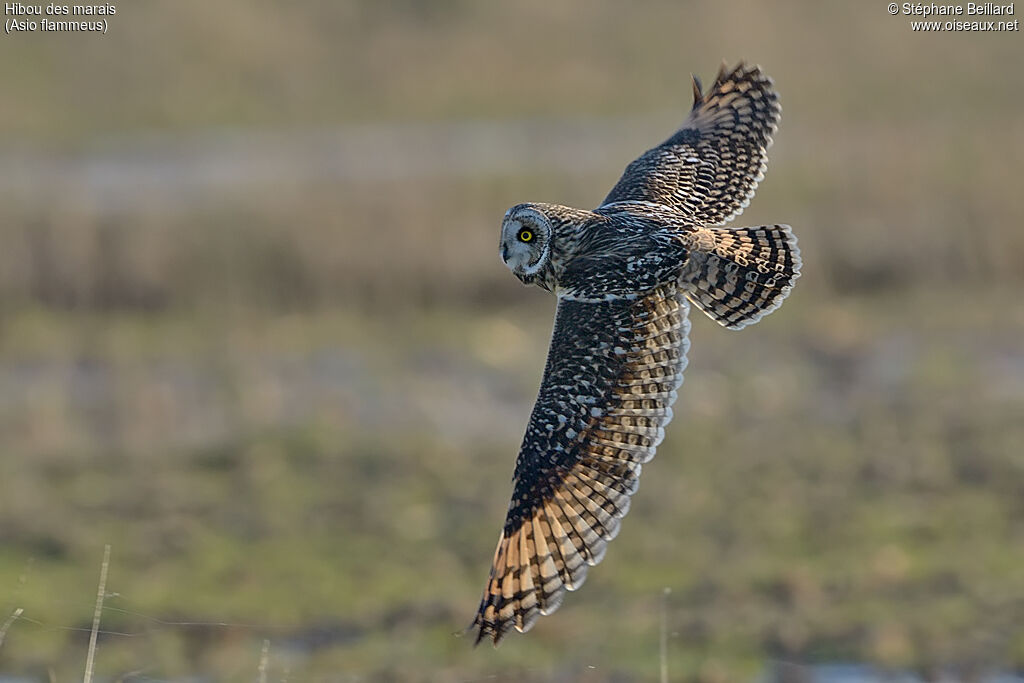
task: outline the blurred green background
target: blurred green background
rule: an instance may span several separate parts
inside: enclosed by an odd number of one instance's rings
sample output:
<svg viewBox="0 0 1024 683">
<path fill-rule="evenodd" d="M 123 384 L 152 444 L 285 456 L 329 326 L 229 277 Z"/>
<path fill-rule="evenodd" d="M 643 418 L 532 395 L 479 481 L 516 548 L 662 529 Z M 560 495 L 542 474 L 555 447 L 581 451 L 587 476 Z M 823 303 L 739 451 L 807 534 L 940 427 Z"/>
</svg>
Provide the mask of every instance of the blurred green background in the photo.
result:
<svg viewBox="0 0 1024 683">
<path fill-rule="evenodd" d="M 895 669 L 971 672 L 1024 669 L 1024 201 L 1024 101 L 1021 33 L 916 33 L 882 3 L 756 2 L 265 2 L 179 0 L 118 4 L 107 34 L 0 35 L 0 625 L 2 634 L 0 676 L 69 681 L 83 672 L 103 545 L 113 545 L 95 672 L 102 680 L 255 680 L 262 657 L 267 680 L 609 681 L 656 680 L 662 607 L 668 623 L 668 664 L 673 680 L 748 681 L 777 662 L 857 661 Z M 738 224 L 790 222 L 801 240 L 805 274 L 781 311 L 739 334 L 695 318 L 689 368 L 673 424 L 604 563 L 558 613 L 494 650 L 452 636 L 473 617 L 508 500 L 513 463 L 543 366 L 554 301 L 542 291 L 522 288 L 497 259 L 498 227 L 506 207 L 524 200 L 596 206 L 632 157 L 668 136 L 690 107 L 689 73 L 711 80 L 721 60 L 759 62 L 775 80 L 785 109 L 766 180 Z"/>
</svg>

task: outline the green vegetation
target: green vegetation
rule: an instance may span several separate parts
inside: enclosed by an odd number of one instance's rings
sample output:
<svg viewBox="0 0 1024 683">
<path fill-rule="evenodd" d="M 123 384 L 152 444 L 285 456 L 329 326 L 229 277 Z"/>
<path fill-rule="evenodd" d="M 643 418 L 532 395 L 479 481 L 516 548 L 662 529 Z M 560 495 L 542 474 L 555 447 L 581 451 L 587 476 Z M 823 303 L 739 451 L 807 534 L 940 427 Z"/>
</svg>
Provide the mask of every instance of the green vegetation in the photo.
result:
<svg viewBox="0 0 1024 683">
<path fill-rule="evenodd" d="M 82 675 L 104 543 L 114 546 L 95 668 L 98 678 L 252 680 L 268 640 L 267 680 L 656 680 L 662 591 L 668 586 L 669 666 L 675 680 L 748 681 L 772 661 L 868 661 L 888 667 L 1024 668 L 1024 309 L 1021 305 L 1024 205 L 1018 200 L 1024 95 L 1009 79 L 1023 52 L 1017 34 L 912 34 L 905 18 L 861 5 L 617 3 L 314 3 L 307 7 L 186 1 L 119 6 L 108 35 L 3 37 L 0 180 L 0 626 L 20 607 L 0 646 L 0 674 L 66 680 Z M 688 104 L 688 71 L 710 77 L 720 57 L 758 61 L 777 79 L 785 111 L 768 176 L 743 223 L 789 221 L 800 236 L 806 268 L 790 302 L 755 327 L 735 334 L 695 318 L 689 367 L 673 424 L 606 559 L 558 613 L 494 651 L 452 636 L 473 616 L 505 508 L 515 453 L 541 373 L 554 304 L 544 293 L 522 289 L 495 257 L 498 223 L 506 207 L 527 198 L 593 206 L 633 155 L 666 134 Z M 190 185 L 188 172 L 103 186 L 103 173 L 126 167 L 160 171 L 233 158 L 234 180 L 213 173 Z M 240 150 L 288 169 L 264 177 Z M 318 177 L 338 143 L 345 173 Z M 475 120 L 496 120 L 499 134 L 479 133 Z M 375 154 L 374 137 L 404 141 Z"/>
</svg>

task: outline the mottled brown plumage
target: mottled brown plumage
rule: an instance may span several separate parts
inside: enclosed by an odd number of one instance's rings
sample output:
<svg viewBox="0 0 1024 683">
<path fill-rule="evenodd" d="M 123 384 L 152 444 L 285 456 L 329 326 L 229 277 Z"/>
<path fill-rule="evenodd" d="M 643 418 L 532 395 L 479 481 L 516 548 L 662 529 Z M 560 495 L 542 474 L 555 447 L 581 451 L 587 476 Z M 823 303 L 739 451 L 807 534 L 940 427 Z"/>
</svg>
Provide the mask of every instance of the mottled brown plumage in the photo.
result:
<svg viewBox="0 0 1024 683">
<path fill-rule="evenodd" d="M 643 464 L 649 461 L 663 438 L 686 363 L 689 301 L 724 326 L 738 330 L 777 308 L 790 291 L 801 265 L 795 238 L 787 225 L 720 228 L 744 209 L 764 174 L 767 151 L 781 111 L 771 81 L 758 68 L 741 65 L 730 71 L 723 68 L 706 95 L 694 78 L 695 105 L 677 133 L 630 164 L 602 205 L 592 211 L 548 204 L 520 204 L 506 212 L 501 239 L 501 258 L 521 281 L 547 289 L 558 296 L 556 319 L 542 383 L 516 463 L 512 497 L 485 591 L 471 628 L 477 628 L 476 643 L 489 638 L 496 645 L 510 629 L 526 632 L 540 615 L 552 613 L 561 603 L 565 592 L 580 588 L 590 567 L 599 563 L 629 508 Z"/>
<path fill-rule="evenodd" d="M 699 82 L 694 78 L 695 101 L 690 115 L 678 131 L 662 144 L 648 151 L 628 166 L 623 176 L 605 199 L 604 204 L 625 201 L 645 201 L 670 207 L 690 217 L 696 225 L 722 225 L 730 221 L 747 206 L 766 170 L 767 154 L 781 114 L 781 108 L 771 80 L 756 67 L 747 67 L 742 63 L 729 72 L 724 63 L 710 91 L 700 96 Z"/>
</svg>

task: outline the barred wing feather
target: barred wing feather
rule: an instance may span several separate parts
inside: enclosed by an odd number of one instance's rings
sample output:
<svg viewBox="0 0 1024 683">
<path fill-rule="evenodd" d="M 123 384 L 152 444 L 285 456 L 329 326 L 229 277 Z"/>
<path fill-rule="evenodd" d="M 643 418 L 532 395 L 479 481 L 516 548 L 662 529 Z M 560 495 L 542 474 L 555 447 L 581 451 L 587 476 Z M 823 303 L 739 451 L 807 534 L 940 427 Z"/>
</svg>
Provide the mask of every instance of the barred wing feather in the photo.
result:
<svg viewBox="0 0 1024 683">
<path fill-rule="evenodd" d="M 643 294 L 592 303 L 561 297 L 542 384 L 516 464 L 513 495 L 482 600 L 471 628 L 478 629 L 476 643 L 489 638 L 496 646 L 511 628 L 525 633 L 540 615 L 551 614 L 561 603 L 565 592 L 581 587 L 590 567 L 602 561 L 607 543 L 617 535 L 620 521 L 627 513 L 643 465 L 653 457 L 672 415 L 672 406 L 685 369 L 689 327 L 687 301 L 675 285 L 664 285 Z"/>
<path fill-rule="evenodd" d="M 767 167 L 767 152 L 781 115 L 781 108 L 772 81 L 757 66 L 748 67 L 741 63 L 730 71 L 724 64 L 708 93 L 702 93 L 699 81 L 694 77 L 694 105 L 682 127 L 665 142 L 645 153 L 629 165 L 601 206 L 628 201 L 649 202 L 669 207 L 689 217 L 697 225 L 724 225 L 738 215 L 749 203 Z"/>
</svg>

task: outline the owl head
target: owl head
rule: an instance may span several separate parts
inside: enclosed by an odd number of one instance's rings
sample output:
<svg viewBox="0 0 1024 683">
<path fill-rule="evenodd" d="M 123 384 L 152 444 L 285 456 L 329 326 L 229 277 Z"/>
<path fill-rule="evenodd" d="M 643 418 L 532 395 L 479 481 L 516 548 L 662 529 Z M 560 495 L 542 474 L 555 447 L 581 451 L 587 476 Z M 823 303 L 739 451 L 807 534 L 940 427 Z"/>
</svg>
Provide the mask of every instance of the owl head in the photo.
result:
<svg viewBox="0 0 1024 683">
<path fill-rule="evenodd" d="M 551 246 L 552 226 L 547 217 L 535 207 L 529 204 L 520 204 L 506 211 L 501 231 L 500 252 L 503 261 L 520 280 L 527 284 L 536 282 L 540 273 L 549 263 Z"/>
</svg>

